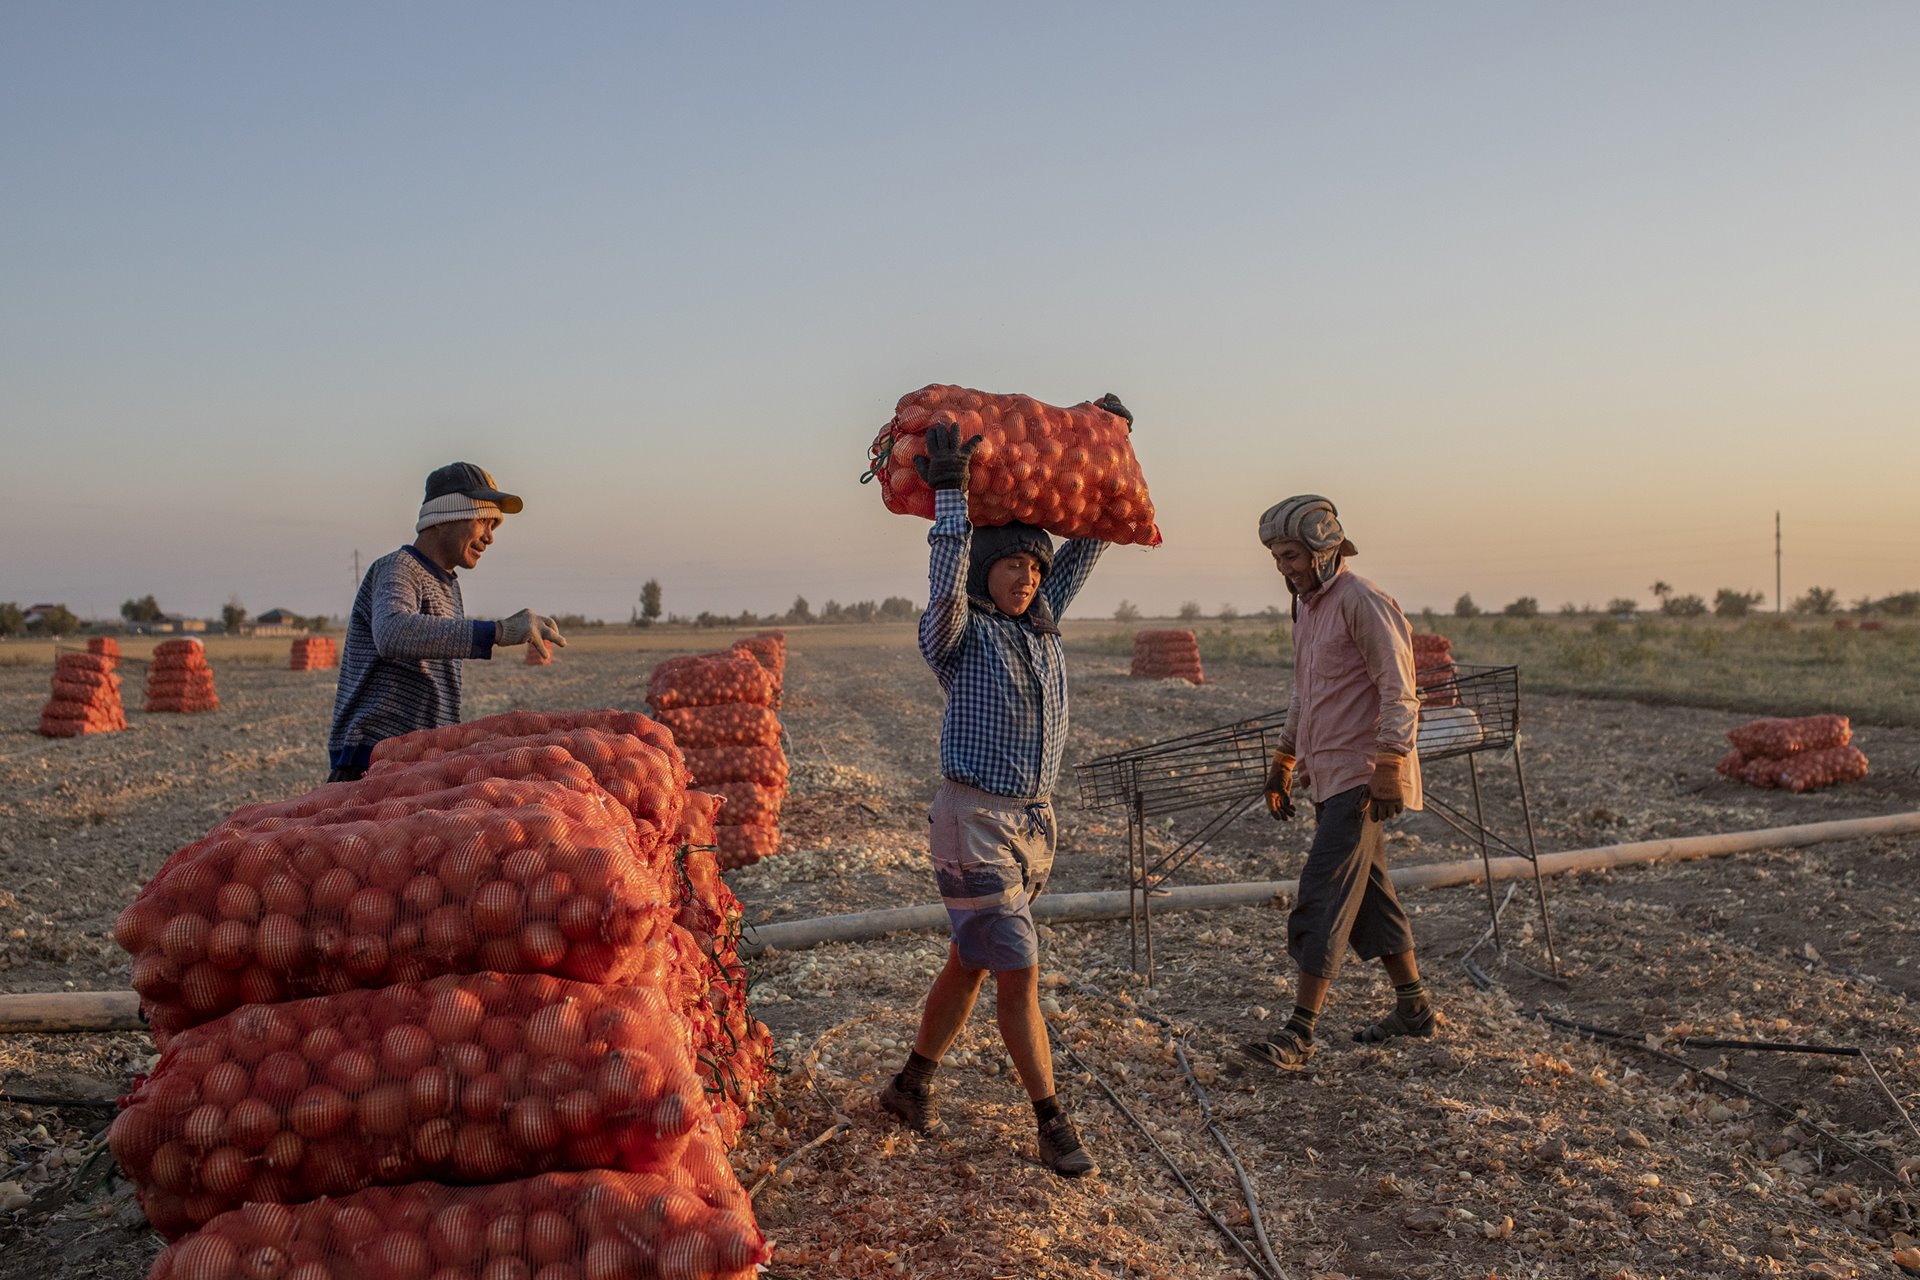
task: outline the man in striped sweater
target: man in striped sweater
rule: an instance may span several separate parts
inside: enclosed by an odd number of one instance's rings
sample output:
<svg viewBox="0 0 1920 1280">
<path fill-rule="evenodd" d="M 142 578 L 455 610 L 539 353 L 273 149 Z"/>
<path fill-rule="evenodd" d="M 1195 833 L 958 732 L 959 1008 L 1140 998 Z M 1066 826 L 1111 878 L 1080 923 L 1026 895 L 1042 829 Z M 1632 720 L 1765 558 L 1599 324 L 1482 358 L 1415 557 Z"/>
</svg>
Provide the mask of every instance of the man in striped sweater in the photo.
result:
<svg viewBox="0 0 1920 1280">
<path fill-rule="evenodd" d="M 474 569 L 505 515 L 522 511 L 522 499 L 500 491 L 487 471 L 461 461 L 437 469 L 428 477 L 413 543 L 372 562 L 362 580 L 349 618 L 328 745 L 331 781 L 354 780 L 365 772 L 374 746 L 382 740 L 416 730 L 458 723 L 461 717 L 462 659 L 491 659 L 494 647 L 529 644 L 544 655 L 550 644 L 567 644 L 552 619 L 525 609 L 498 621 L 466 619 L 456 569 Z"/>
</svg>

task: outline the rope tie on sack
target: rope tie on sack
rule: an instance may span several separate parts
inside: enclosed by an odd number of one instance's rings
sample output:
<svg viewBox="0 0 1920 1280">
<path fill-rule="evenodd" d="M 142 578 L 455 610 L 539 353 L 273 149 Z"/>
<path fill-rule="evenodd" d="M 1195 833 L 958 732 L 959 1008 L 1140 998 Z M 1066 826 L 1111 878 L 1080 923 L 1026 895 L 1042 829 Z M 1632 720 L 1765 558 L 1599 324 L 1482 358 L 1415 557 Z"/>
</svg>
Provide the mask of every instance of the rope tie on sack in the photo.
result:
<svg viewBox="0 0 1920 1280">
<path fill-rule="evenodd" d="M 866 471 L 858 478 L 862 485 L 869 483 L 880 475 L 885 468 L 896 440 L 896 433 L 891 426 L 870 447 L 870 464 Z"/>
</svg>

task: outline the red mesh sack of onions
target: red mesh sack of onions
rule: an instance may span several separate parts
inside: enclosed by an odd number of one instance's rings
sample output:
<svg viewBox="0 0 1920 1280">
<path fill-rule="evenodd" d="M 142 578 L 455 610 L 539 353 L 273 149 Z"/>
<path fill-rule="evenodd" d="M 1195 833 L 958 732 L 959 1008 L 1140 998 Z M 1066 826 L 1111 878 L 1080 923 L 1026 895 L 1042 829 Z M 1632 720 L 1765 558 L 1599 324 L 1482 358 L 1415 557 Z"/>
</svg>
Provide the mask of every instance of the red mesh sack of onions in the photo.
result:
<svg viewBox="0 0 1920 1280">
<path fill-rule="evenodd" d="M 784 631 L 768 631 L 736 641 L 731 647 L 748 653 L 757 659 L 772 677 L 777 695 L 783 682 L 786 659 L 786 639 Z"/>
<path fill-rule="evenodd" d="M 736 782 L 748 782 L 775 788 L 785 788 L 789 775 L 789 764 L 783 751 L 773 746 L 746 746 L 690 750 L 684 754 L 696 785 Z"/>
<path fill-rule="evenodd" d="M 737 649 L 713 653 L 678 657 L 661 662 L 650 675 L 647 700 L 656 715 L 675 708 L 744 703 L 767 707 L 777 702 L 773 677 L 752 654 Z"/>
<path fill-rule="evenodd" d="M 724 797 L 709 791 L 689 789 L 680 824 L 674 829 L 671 839 L 678 845 L 711 850 L 716 841 L 715 828 L 718 811 L 724 803 Z"/>
<path fill-rule="evenodd" d="M 673 731 L 676 741 L 684 750 L 756 745 L 774 746 L 780 742 L 781 724 L 776 714 L 769 707 L 744 703 L 672 708 L 659 712 L 659 720 Z"/>
<path fill-rule="evenodd" d="M 638 820 L 669 832 L 676 824 L 690 777 L 681 751 L 673 745 L 669 729 L 649 719 L 649 733 L 666 741 L 666 746 L 631 733 L 613 732 L 593 727 L 577 727 L 521 736 L 488 738 L 460 748 L 423 747 L 382 757 L 377 753 L 366 777 L 379 778 L 417 763 L 446 763 L 443 767 L 460 768 L 459 761 L 471 761 L 467 768 L 497 776 L 516 776 L 525 752 L 559 748 L 590 771 L 595 781 Z"/>
<path fill-rule="evenodd" d="M 1852 744 L 1815 750 L 1804 751 L 1774 763 L 1771 775 L 1774 784 L 1781 788 L 1798 793 L 1857 780 L 1869 774 L 1869 763 L 1864 754 Z"/>
<path fill-rule="evenodd" d="M 1847 746 L 1852 741 L 1849 717 L 1835 714 L 1802 717 L 1761 719 L 1727 732 L 1726 736 L 1733 746 L 1750 757 L 1786 758 L 1800 752 Z"/>
<path fill-rule="evenodd" d="M 971 522 L 984 526 L 1024 521 L 1066 538 L 1094 537 L 1110 543 L 1156 545 L 1162 540 L 1126 420 L 1089 402 L 1061 409 L 1022 395 L 1000 395 L 935 383 L 900 399 L 894 417 L 869 446 L 869 474 L 878 477 L 887 510 L 932 519 L 935 511 L 933 495 L 917 473 L 913 458 L 926 455 L 925 432 L 936 424 L 954 424 L 962 441 L 981 436 L 969 469 L 968 504 Z"/>
<path fill-rule="evenodd" d="M 488 754 L 458 753 L 424 761 L 373 766 L 366 775 L 356 781 L 328 783 L 291 800 L 245 806 L 231 813 L 222 826 L 232 829 L 271 830 L 320 817 L 334 817 L 351 812 L 355 818 L 378 820 L 387 815 L 378 807 L 388 801 L 413 798 L 493 780 L 547 782 L 587 795 L 600 786 L 591 769 L 560 746 L 522 747 Z M 399 817 L 420 807 L 411 804 L 391 811 Z"/>
<path fill-rule="evenodd" d="M 708 1159 L 642 1172 L 555 1173 L 483 1187 L 449 1187 L 427 1182 L 368 1190 L 296 1206 L 256 1203 L 221 1216 L 158 1256 L 148 1280 L 749 1280 L 771 1251 L 753 1218 L 752 1207 L 721 1156 L 717 1170 Z"/>
<path fill-rule="evenodd" d="M 780 851 L 780 834 L 778 826 L 763 824 L 740 824 L 722 823 L 716 827 L 719 863 L 722 869 L 728 870 L 750 865 Z"/>
<path fill-rule="evenodd" d="M 665 995 L 653 988 L 586 985 L 538 975 L 459 975 L 272 1005 L 253 1005 L 175 1036 L 153 1071 L 129 1096 L 109 1135 L 115 1160 L 137 1186 L 150 1223 L 172 1238 L 248 1201 L 295 1203 L 381 1185 L 415 1181 L 490 1182 L 560 1169 L 646 1169 L 678 1158 L 707 1107 L 684 1036 Z"/>
<path fill-rule="evenodd" d="M 412 732 L 376 743 L 370 757 L 373 762 L 413 760 L 472 746 L 490 739 L 530 737 L 583 729 L 595 729 L 610 734 L 630 734 L 670 754 L 676 751 L 670 732 L 650 718 L 637 712 L 609 709 L 564 712 L 513 711 L 450 726 Z"/>
<path fill-rule="evenodd" d="M 709 783 L 713 792 L 724 799 L 725 805 L 722 815 L 726 823 L 747 824 L 773 824 L 778 822 L 789 789 L 785 785 L 771 786 L 748 782 Z"/>
<path fill-rule="evenodd" d="M 132 983 L 142 996 L 156 1042 L 240 1006 L 477 971 L 540 972 L 594 982 L 664 982 L 672 949 L 648 946 L 670 927 L 672 860 L 658 856 L 658 832 L 643 849 L 632 818 L 603 793 L 581 794 L 551 783 L 493 781 L 387 804 L 416 810 L 378 822 L 305 820 L 273 831 L 220 831 L 175 855 L 116 921 L 115 938 L 134 958 Z"/>
</svg>

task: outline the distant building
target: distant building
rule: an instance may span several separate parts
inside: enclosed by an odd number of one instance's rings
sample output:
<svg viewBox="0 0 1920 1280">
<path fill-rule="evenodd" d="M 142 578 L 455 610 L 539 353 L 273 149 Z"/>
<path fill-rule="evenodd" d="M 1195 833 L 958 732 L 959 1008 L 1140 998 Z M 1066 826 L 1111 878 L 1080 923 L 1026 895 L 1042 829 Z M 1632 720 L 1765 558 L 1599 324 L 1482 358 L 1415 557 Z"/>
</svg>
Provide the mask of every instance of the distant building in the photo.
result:
<svg viewBox="0 0 1920 1280">
<path fill-rule="evenodd" d="M 177 615 L 163 615 L 160 619 L 150 624 L 150 631 L 157 633 L 181 633 L 186 634 L 205 633 L 211 624 L 205 618 L 190 618 Z"/>
<path fill-rule="evenodd" d="M 37 603 L 28 608 L 23 615 L 24 624 L 28 627 L 35 627 L 44 622 L 49 615 L 67 609 L 67 605 L 51 603 Z"/>
<path fill-rule="evenodd" d="M 304 629 L 305 618 L 283 608 L 274 608 L 257 615 L 255 622 L 256 628 L 267 627 L 294 626 Z"/>
</svg>

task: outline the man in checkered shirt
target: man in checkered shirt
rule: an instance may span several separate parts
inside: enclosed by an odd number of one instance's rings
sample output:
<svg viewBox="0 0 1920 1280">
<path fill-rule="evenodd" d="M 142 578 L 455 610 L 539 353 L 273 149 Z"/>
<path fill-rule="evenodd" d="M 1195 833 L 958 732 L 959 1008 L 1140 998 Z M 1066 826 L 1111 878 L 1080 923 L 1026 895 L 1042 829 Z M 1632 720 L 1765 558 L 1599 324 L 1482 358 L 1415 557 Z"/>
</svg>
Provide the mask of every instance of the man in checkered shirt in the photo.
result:
<svg viewBox="0 0 1920 1280">
<path fill-rule="evenodd" d="M 1056 1097 L 1046 1027 L 1038 1005 L 1039 945 L 1029 904 L 1045 889 L 1059 834 L 1049 797 L 1058 778 L 1068 724 L 1068 694 L 1058 620 L 1083 586 L 1107 544 L 1094 539 L 1070 540 L 1057 556 L 1046 532 L 1024 524 L 973 529 L 967 515 L 967 470 L 977 437 L 962 444 L 954 426 L 938 425 L 928 431 L 927 455 L 915 462 L 936 497 L 936 518 L 931 532 L 930 601 L 919 628 L 920 649 L 948 697 L 939 744 L 943 778 L 930 809 L 930 846 L 939 889 L 950 918 L 949 958 L 929 993 L 912 1053 L 900 1073 L 881 1090 L 880 1105 L 923 1136 L 944 1134 L 933 1100 L 931 1077 L 960 1034 L 988 972 L 994 973 L 1000 1034 L 1035 1110 L 1040 1161 L 1060 1176 L 1081 1177 L 1098 1170 Z M 1116 397 L 1106 396 L 1098 405 L 1131 423 L 1132 417 Z"/>
</svg>

